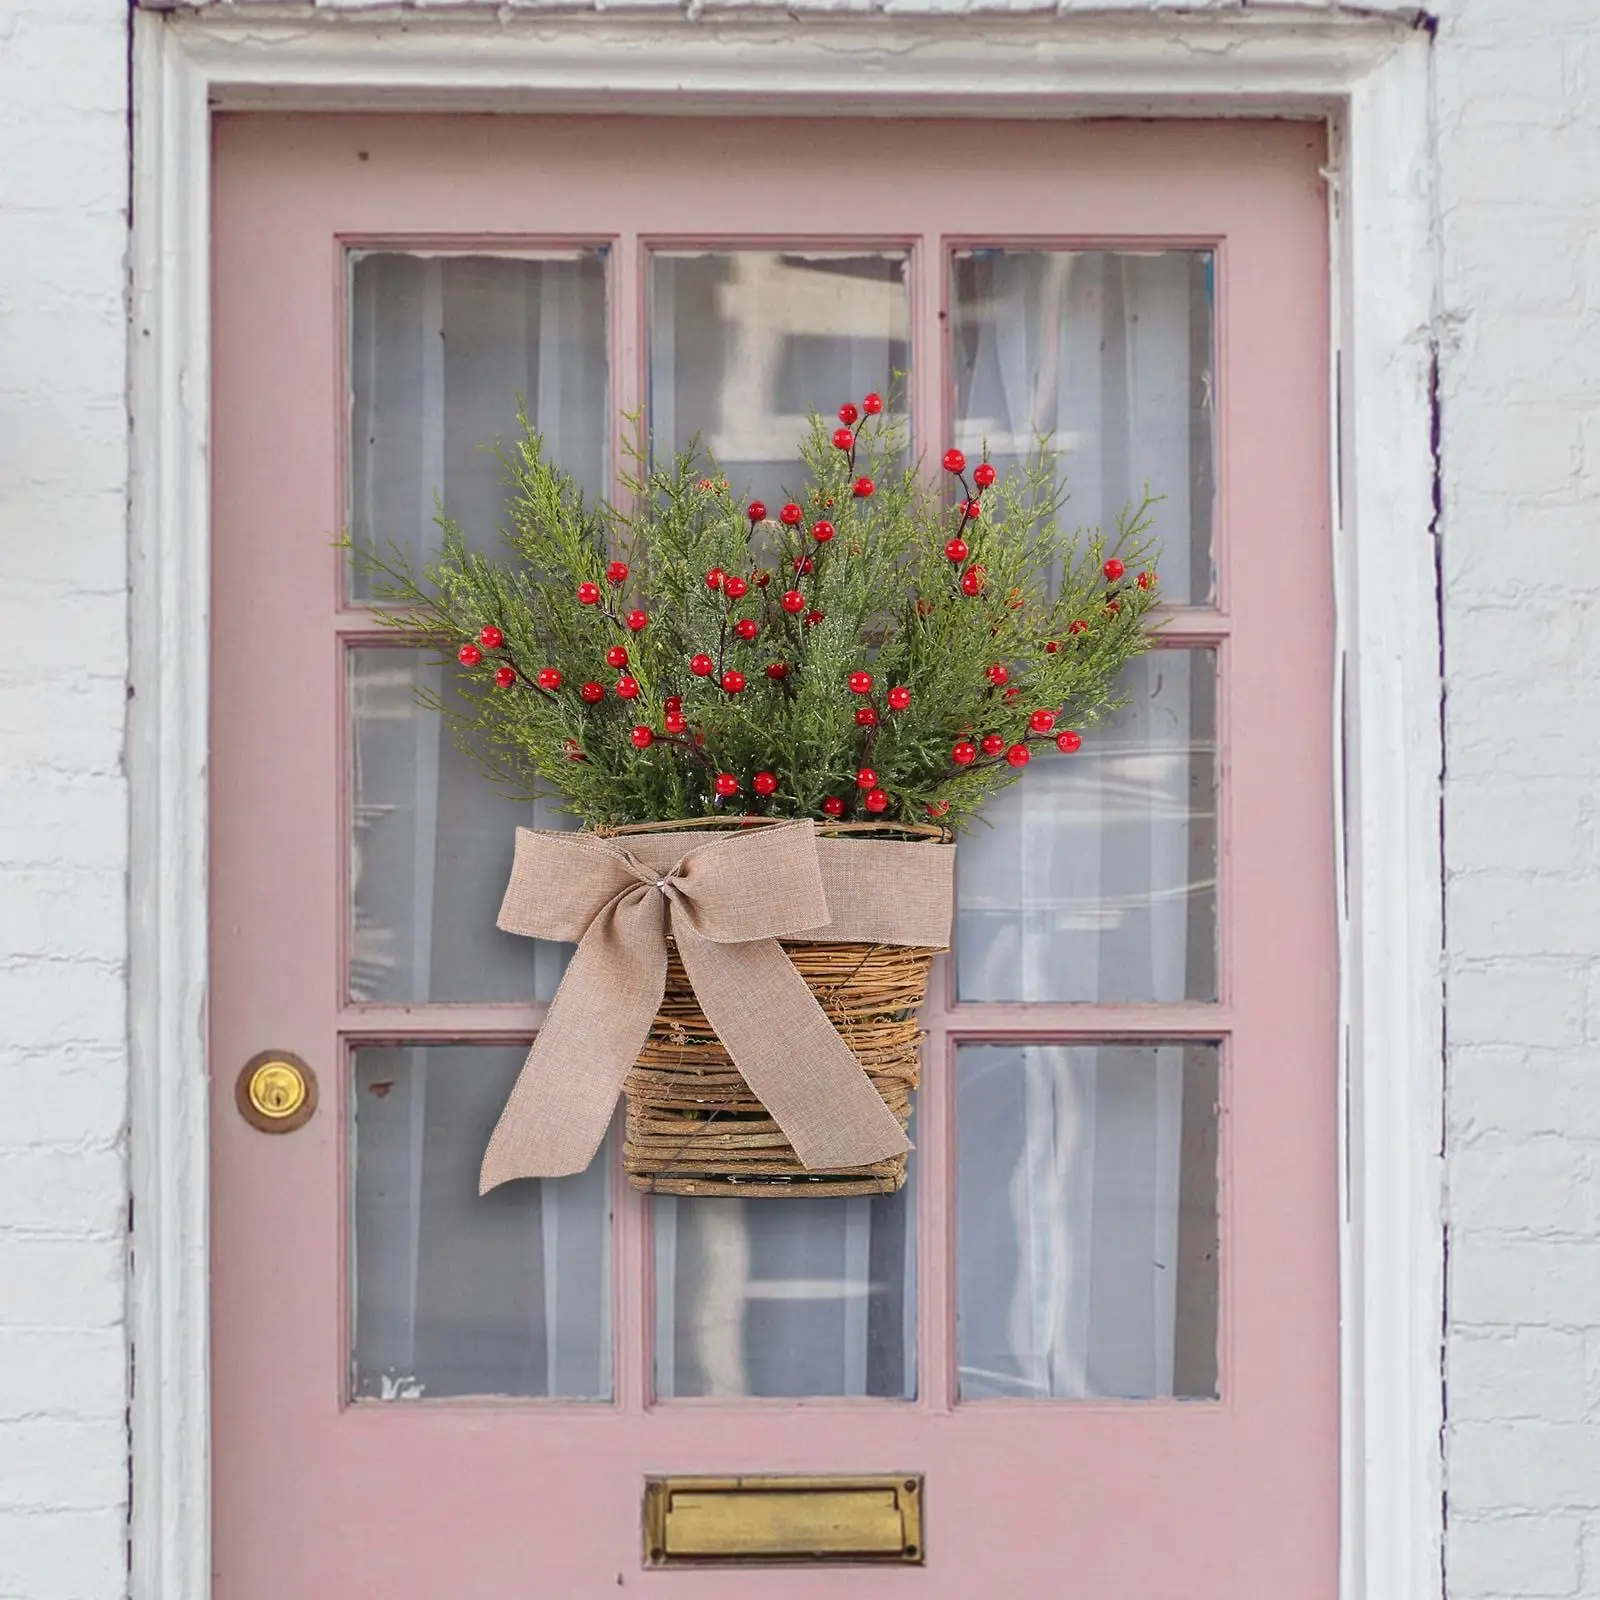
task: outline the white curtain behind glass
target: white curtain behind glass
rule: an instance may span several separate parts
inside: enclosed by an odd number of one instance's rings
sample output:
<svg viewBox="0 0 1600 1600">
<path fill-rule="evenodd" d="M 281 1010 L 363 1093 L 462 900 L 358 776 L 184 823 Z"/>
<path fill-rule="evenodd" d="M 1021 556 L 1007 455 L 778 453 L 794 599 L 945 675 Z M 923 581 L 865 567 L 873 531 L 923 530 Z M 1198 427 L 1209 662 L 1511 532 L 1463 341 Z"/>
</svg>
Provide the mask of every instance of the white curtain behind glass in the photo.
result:
<svg viewBox="0 0 1600 1600">
<path fill-rule="evenodd" d="M 478 1198 L 476 1164 L 526 1049 L 442 1047 L 360 1051 L 355 1068 L 356 1393 L 377 1397 L 485 1393 L 602 1397 L 609 1392 L 609 1146 L 581 1178 L 515 1186 Z M 552 456 L 592 494 L 604 492 L 610 429 L 605 268 L 599 254 L 546 259 L 412 257 L 386 253 L 356 258 L 352 272 L 350 527 L 357 543 L 393 547 L 417 564 L 438 550 L 440 505 L 477 549 L 497 545 L 506 495 L 500 464 L 486 445 L 516 437 L 518 396 Z M 363 647 L 350 651 L 352 997 L 400 1003 L 528 1001 L 553 995 L 568 949 L 499 933 L 493 922 L 511 864 L 515 826 L 573 826 L 547 805 L 515 803 L 498 793 L 416 695 L 448 688 L 448 673 L 415 651 Z M 371 593 L 359 568 L 353 569 L 352 595 Z"/>
<path fill-rule="evenodd" d="M 1143 1396 L 1212 1391 L 1197 1348 L 1214 1346 L 1214 1315 L 1178 1319 L 1177 1254 L 1183 1195 L 1214 1230 L 1215 1182 L 1183 1181 L 1184 1052 L 1177 1047 L 964 1046 L 960 1053 L 957 1108 L 961 1386 L 965 1396 Z M 1114 720 L 1089 732 L 1082 753 L 1041 759 L 993 804 L 962 846 L 958 869 L 957 993 L 964 1001 L 1141 1003 L 1216 997 L 1215 660 L 1208 650 L 1158 651 L 1131 666 L 1121 685 L 1129 703 Z M 1162 592 L 1177 602 L 1210 595 L 1213 479 L 1210 258 L 1202 253 L 1151 254 L 977 251 L 957 255 L 953 287 L 957 443 L 973 455 L 986 448 L 1002 469 L 1022 461 L 1041 438 L 1056 451 L 1073 522 L 1109 530 L 1127 504 L 1154 494 Z"/>
<path fill-rule="evenodd" d="M 354 1056 L 351 1086 L 353 1194 L 352 1263 L 354 1315 L 353 1393 L 358 1397 L 396 1400 L 478 1394 L 604 1399 L 611 1393 L 610 1142 L 584 1174 L 508 1185 L 480 1197 L 477 1192 L 478 1160 L 526 1054 L 522 1046 L 433 1046 L 359 1049 Z"/>
<path fill-rule="evenodd" d="M 1169 1045 L 964 1045 L 958 1050 L 956 1118 L 959 1383 L 963 1398 L 1209 1397 L 1215 1390 L 1216 1284 L 1216 1047 Z"/>
<path fill-rule="evenodd" d="M 610 432 L 605 262 L 594 252 L 543 259 L 417 256 L 383 253 L 358 256 L 351 271 L 351 531 L 356 543 L 398 550 L 417 565 L 438 551 L 440 510 L 459 523 L 470 545 L 487 550 L 497 546 L 507 497 L 502 468 L 490 446 L 516 438 L 518 397 L 552 458 L 593 494 L 603 494 Z M 566 950 L 499 933 L 492 917 L 509 871 L 515 825 L 558 827 L 572 824 L 548 805 L 517 805 L 505 799 L 455 745 L 439 718 L 420 709 L 415 690 L 438 692 L 448 681 L 443 669 L 410 651 L 359 650 L 352 653 L 352 995 L 371 1001 L 510 1001 L 550 997 L 565 965 Z M 357 599 L 371 591 L 358 564 L 351 577 Z"/>
</svg>

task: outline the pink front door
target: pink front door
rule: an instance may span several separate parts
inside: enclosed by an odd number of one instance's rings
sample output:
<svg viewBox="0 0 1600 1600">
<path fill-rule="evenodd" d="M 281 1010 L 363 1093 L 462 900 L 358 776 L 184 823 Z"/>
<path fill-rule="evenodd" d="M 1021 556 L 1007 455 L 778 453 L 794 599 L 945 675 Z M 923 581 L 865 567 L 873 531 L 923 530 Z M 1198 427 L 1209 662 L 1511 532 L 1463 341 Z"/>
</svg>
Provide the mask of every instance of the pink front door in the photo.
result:
<svg viewBox="0 0 1600 1600">
<path fill-rule="evenodd" d="M 215 1594 L 226 1599 L 592 1597 L 638 1588 L 666 1597 L 1079 1596 L 1105 1600 L 1330 1600 L 1336 1589 L 1335 983 L 1324 197 L 1312 124 L 1094 124 L 258 116 L 224 118 L 217 129 L 212 981 Z M 664 448 L 701 435 L 733 478 L 774 499 L 804 414 L 896 382 L 921 449 L 1019 454 L 1051 432 L 1086 523 L 1153 491 L 1170 619 L 1160 648 L 1129 676 L 1127 706 L 1074 756 L 1039 763 L 961 850 L 957 948 L 936 974 L 911 1186 L 898 1197 L 820 1202 L 646 1201 L 621 1184 L 610 1145 L 583 1178 L 473 1192 L 482 1144 L 564 957 L 492 929 L 514 826 L 538 818 L 482 785 L 414 694 L 449 680 L 385 639 L 336 545 L 342 531 L 427 557 L 436 491 L 475 540 L 492 539 L 500 491 L 478 444 L 513 431 L 519 395 L 563 465 L 607 493 L 622 461 L 615 415 L 642 408 Z M 924 1480 L 924 1549 L 896 1566 L 647 1567 L 640 1500 L 652 1474 L 897 1474 Z M 305 1127 L 274 1138 L 235 1109 L 238 1071 L 265 1049 L 293 1051 L 318 1074 L 321 1106 Z"/>
</svg>

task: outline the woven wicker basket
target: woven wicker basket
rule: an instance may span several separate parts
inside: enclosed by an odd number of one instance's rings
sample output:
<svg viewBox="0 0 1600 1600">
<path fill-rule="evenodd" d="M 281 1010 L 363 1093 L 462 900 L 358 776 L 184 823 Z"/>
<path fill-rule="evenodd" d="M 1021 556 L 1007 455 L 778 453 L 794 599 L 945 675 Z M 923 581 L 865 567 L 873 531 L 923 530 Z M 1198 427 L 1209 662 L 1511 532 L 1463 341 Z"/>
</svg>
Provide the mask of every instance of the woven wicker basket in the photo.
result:
<svg viewBox="0 0 1600 1600">
<path fill-rule="evenodd" d="M 665 995 L 643 1051 L 626 1081 L 627 1117 L 623 1164 L 633 1188 L 670 1195 L 735 1195 L 767 1198 L 863 1195 L 896 1192 L 906 1181 L 906 1156 L 860 1168 L 816 1172 L 802 1166 L 788 1141 L 745 1082 L 708 1023 L 670 941 Z M 919 1084 L 921 1034 L 915 1016 L 925 997 L 934 950 L 850 942 L 784 941 L 784 950 L 903 1128 L 910 1122 L 913 1092 Z M 818 833 L 949 839 L 941 829 L 841 824 Z M 617 833 L 681 830 L 689 824 L 676 822 L 613 830 Z"/>
</svg>

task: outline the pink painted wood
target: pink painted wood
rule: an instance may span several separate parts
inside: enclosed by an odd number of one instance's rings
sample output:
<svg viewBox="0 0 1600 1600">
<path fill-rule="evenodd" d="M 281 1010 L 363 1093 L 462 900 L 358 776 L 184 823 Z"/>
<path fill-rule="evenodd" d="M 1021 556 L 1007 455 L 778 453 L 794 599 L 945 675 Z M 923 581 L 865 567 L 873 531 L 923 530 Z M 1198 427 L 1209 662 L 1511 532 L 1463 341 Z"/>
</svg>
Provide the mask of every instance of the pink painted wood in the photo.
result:
<svg viewBox="0 0 1600 1600">
<path fill-rule="evenodd" d="M 644 1585 L 665 1600 L 819 1600 L 823 1596 L 1079 1595 L 1100 1600 L 1330 1600 L 1336 1589 L 1335 958 L 1331 842 L 1331 610 L 1327 484 L 1325 229 L 1319 132 L 1310 124 L 955 124 L 254 116 L 223 119 L 217 133 L 213 830 L 215 1592 L 219 1598 L 596 1596 Z M 1216 1007 L 956 1007 L 946 983 L 928 1012 L 934 1038 L 921 1117 L 921 1395 L 915 1402 L 649 1403 L 645 1208 L 619 1187 L 616 1403 L 347 1404 L 345 1045 L 350 1038 L 527 1034 L 537 1007 L 359 1009 L 341 1002 L 341 650 L 365 620 L 340 604 L 343 250 L 351 243 L 613 242 L 618 401 L 638 402 L 641 240 L 677 238 L 691 216 L 740 223 L 744 245 L 790 238 L 797 218 L 824 236 L 914 247 L 917 410 L 939 417 L 943 251 L 950 241 L 1211 244 L 1218 250 L 1222 493 L 1218 606 L 1177 618 L 1183 636 L 1219 644 L 1223 703 L 1223 997 Z M 1219 1403 L 953 1403 L 950 1046 L 957 1036 L 1052 1030 L 1067 1036 L 1197 1035 L 1224 1039 L 1222 1399 Z M 640 1573 L 640 1482 L 655 1471 L 916 1470 L 928 1474 L 927 1567 L 913 1570 Z M 263 1138 L 236 1115 L 230 1085 L 241 1063 L 266 1045 L 295 1049 L 320 1071 L 324 1110 L 292 1137 Z"/>
</svg>

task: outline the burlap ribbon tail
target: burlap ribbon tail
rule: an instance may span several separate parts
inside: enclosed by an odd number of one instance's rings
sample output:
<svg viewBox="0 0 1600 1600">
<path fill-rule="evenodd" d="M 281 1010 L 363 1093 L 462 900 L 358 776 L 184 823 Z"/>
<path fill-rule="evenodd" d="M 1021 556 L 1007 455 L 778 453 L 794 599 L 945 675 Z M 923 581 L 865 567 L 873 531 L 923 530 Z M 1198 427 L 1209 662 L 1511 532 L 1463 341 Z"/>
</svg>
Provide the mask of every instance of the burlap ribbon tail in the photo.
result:
<svg viewBox="0 0 1600 1600">
<path fill-rule="evenodd" d="M 666 986 L 668 928 L 703 1012 L 748 1084 L 810 1170 L 861 1167 L 897 1156 L 909 1148 L 904 1132 L 779 945 L 779 938 L 833 939 L 942 948 L 948 944 L 952 907 L 952 846 L 901 841 L 818 839 L 813 823 L 800 820 L 713 838 L 686 832 L 637 834 L 625 838 L 518 828 L 514 866 L 497 924 L 508 932 L 576 943 L 575 953 L 489 1142 L 480 1173 L 480 1194 L 512 1178 L 561 1176 L 585 1169 L 602 1142 L 625 1080 L 648 1037 Z"/>
</svg>

